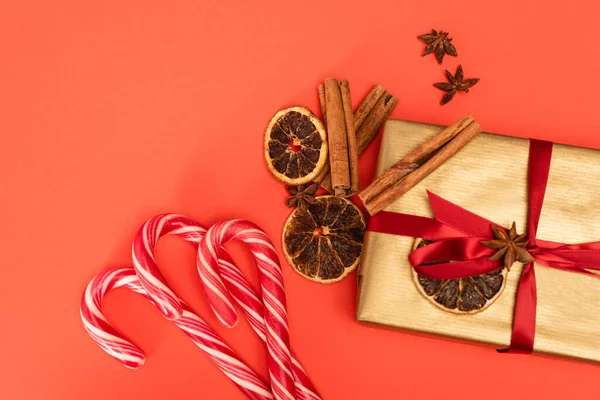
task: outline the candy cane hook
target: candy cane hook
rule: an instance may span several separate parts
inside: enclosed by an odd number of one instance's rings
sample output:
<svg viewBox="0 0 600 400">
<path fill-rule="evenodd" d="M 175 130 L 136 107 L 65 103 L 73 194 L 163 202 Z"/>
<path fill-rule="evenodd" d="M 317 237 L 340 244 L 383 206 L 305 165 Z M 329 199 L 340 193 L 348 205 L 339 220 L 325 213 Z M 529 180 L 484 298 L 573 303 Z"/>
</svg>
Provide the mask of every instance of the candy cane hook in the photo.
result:
<svg viewBox="0 0 600 400">
<path fill-rule="evenodd" d="M 282 272 L 277 254 L 268 236 L 257 226 L 250 222 L 242 220 L 234 220 L 213 225 L 207 232 L 205 239 L 199 243 L 198 258 L 198 266 L 204 288 L 209 299 L 209 303 L 214 312 L 222 321 L 231 318 L 231 307 L 227 302 L 217 300 L 229 298 L 222 276 L 219 273 L 219 256 L 222 245 L 230 240 L 239 240 L 245 243 L 250 249 L 257 263 L 264 307 L 264 322 L 269 361 L 268 365 L 272 391 L 277 400 L 291 400 L 305 397 L 306 393 L 296 386 L 290 348 L 285 295 Z M 241 304 L 248 305 L 251 303 L 240 298 Z"/>
<path fill-rule="evenodd" d="M 157 243 L 160 238 L 167 235 L 177 235 L 188 241 L 197 243 L 204 237 L 206 230 L 195 221 L 185 216 L 174 214 L 161 214 L 147 220 L 135 235 L 132 247 L 132 255 L 134 267 L 142 285 L 157 306 L 160 312 L 169 320 L 176 320 L 182 316 L 182 304 L 180 300 L 168 286 L 156 263 L 154 256 L 154 250 Z M 225 325 L 230 327 L 236 325 L 237 317 L 230 298 L 227 296 L 221 300 L 233 310 L 226 322 L 222 321 Z"/>
<path fill-rule="evenodd" d="M 219 275 L 233 298 L 237 302 L 251 326 L 259 337 L 266 342 L 266 331 L 264 315 L 264 306 L 254 289 L 248 282 L 234 264 L 223 257 L 225 253 L 221 250 L 217 253 L 219 270 L 217 271 L 212 271 L 211 275 L 215 274 Z M 292 351 L 291 356 L 292 368 L 296 389 L 296 395 L 299 400 L 319 400 L 321 399 L 307 374 Z M 225 304 L 214 302 L 210 302 L 211 297 L 209 297 L 209 302 L 213 310 L 217 313 L 223 312 L 227 313 L 231 312 Z M 199 260 L 201 256 L 199 246 Z M 201 265 L 202 261 L 197 264 Z"/>
<path fill-rule="evenodd" d="M 111 325 L 101 311 L 102 300 L 107 293 L 116 288 L 123 287 L 142 295 L 153 304 L 152 300 L 141 284 L 133 268 L 122 268 L 107 271 L 99 274 L 90 281 L 82 297 L 80 309 L 81 316 L 85 329 L 104 351 L 118 360 L 127 368 L 136 369 L 143 365 L 145 358 L 143 351 L 138 347 L 121 336 Z M 174 322 L 240 389 L 249 398 L 255 400 L 262 400 L 273 399 L 273 395 L 263 381 L 237 357 L 230 347 L 222 341 L 206 322 L 192 312 L 183 301 L 177 299 L 182 307 L 182 316 Z"/>
</svg>

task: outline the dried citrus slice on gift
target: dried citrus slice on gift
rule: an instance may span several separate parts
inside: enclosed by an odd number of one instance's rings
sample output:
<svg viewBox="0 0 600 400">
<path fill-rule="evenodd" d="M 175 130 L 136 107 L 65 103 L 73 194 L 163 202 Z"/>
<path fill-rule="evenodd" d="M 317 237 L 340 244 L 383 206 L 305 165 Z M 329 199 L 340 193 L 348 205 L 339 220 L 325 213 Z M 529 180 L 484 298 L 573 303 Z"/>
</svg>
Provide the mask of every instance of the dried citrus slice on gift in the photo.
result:
<svg viewBox="0 0 600 400">
<path fill-rule="evenodd" d="M 272 118 L 267 127 L 264 137 L 264 154 L 267 165 L 272 174 L 279 180 L 290 185 L 298 185 L 310 182 L 321 172 L 327 162 L 328 150 L 326 131 L 322 123 L 308 108 L 297 106 L 278 111 Z"/>
<path fill-rule="evenodd" d="M 418 275 L 411 267 L 413 274 L 413 280 L 420 293 L 431 303 L 445 311 L 460 314 L 473 314 L 481 312 L 487 308 L 500 296 L 504 289 L 506 284 L 507 268 L 502 268 L 489 273 L 465 278 L 453 279 L 436 279 Z M 430 241 L 419 239 L 415 247 L 419 248 L 431 243 Z"/>
<path fill-rule="evenodd" d="M 357 267 L 362 251 L 365 227 L 365 220 L 357 206 L 347 199 L 330 196 L 321 196 L 316 198 L 313 204 L 295 209 L 285 223 L 283 233 L 283 251 L 288 262 L 297 272 L 309 279 L 323 283 L 332 283 L 342 280 Z"/>
</svg>

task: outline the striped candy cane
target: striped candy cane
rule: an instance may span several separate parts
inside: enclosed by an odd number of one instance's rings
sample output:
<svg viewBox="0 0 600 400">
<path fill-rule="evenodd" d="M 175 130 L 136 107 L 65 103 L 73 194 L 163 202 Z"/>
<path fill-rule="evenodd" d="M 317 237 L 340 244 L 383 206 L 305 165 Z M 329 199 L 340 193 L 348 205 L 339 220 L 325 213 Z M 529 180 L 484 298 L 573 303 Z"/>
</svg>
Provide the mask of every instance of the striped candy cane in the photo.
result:
<svg viewBox="0 0 600 400">
<path fill-rule="evenodd" d="M 182 302 L 168 287 L 156 264 L 153 253 L 159 238 L 168 234 L 174 234 L 194 243 L 202 242 L 206 232 L 198 223 L 184 216 L 172 214 L 161 214 L 150 219 L 141 227 L 135 237 L 132 249 L 135 270 L 144 289 L 165 317 L 176 320 L 183 312 Z M 203 284 L 210 304 L 220 321 L 229 328 L 237 323 L 237 314 L 232 303 L 232 296 L 240 306 L 249 322 L 259 337 L 269 345 L 263 304 L 252 287 L 231 260 L 226 252 L 219 246 L 213 251 L 218 269 L 211 269 L 218 276 L 216 287 L 209 279 L 203 279 Z M 306 373 L 294 355 L 289 352 L 289 336 L 286 340 L 287 358 L 291 355 L 293 381 L 296 395 L 298 400 L 321 400 Z M 285 297 L 283 293 L 283 282 L 277 256 L 267 236 L 259 230 L 271 249 L 270 256 L 276 266 L 276 275 L 279 279 L 283 301 L 281 302 L 282 312 L 285 317 L 285 331 L 287 336 L 287 314 L 285 310 Z M 198 262 L 198 271 L 202 274 L 200 256 Z M 295 391 L 287 389 L 289 394 Z M 252 224 L 253 229 L 259 229 Z"/>
<path fill-rule="evenodd" d="M 102 300 L 107 293 L 116 288 L 124 287 L 142 295 L 154 304 L 152 300 L 141 284 L 133 268 L 122 268 L 109 270 L 98 275 L 90 281 L 82 297 L 80 309 L 81 316 L 85 329 L 104 351 L 118 360 L 127 368 L 136 369 L 143 365 L 145 358 L 144 353 L 135 345 L 122 337 L 111 325 L 101 311 Z M 230 378 L 248 398 L 255 400 L 262 400 L 273 399 L 273 396 L 265 383 L 235 355 L 231 348 L 222 341 L 206 322 L 189 310 L 186 304 L 178 299 L 182 309 L 182 316 L 174 322 L 198 347 L 204 351 L 226 376 Z"/>
<path fill-rule="evenodd" d="M 233 220 L 217 224 L 210 228 L 206 234 L 206 238 L 200 242 L 198 252 L 198 266 L 204 288 L 206 292 L 213 310 L 221 320 L 231 322 L 235 316 L 234 311 L 228 302 L 222 300 L 230 297 L 222 278 L 228 275 L 219 273 L 219 252 L 223 244 L 232 240 L 239 240 L 245 243 L 250 249 L 257 263 L 264 307 L 264 323 L 269 360 L 268 364 L 271 386 L 275 399 L 287 400 L 301 398 L 306 398 L 307 394 L 301 387 L 296 387 L 290 348 L 285 295 L 282 273 L 276 251 L 267 235 L 257 226 L 250 222 L 242 220 Z M 241 304 L 251 306 L 247 296 L 239 299 Z"/>
<path fill-rule="evenodd" d="M 170 214 L 160 214 L 146 221 L 135 235 L 132 247 L 132 254 L 134 267 L 142 285 L 161 313 L 169 320 L 175 320 L 181 317 L 183 310 L 181 301 L 168 286 L 157 265 L 154 256 L 154 249 L 159 239 L 163 236 L 171 234 L 179 236 L 188 241 L 198 243 L 204 237 L 206 230 L 195 221 L 182 215 Z"/>
<path fill-rule="evenodd" d="M 266 330 L 264 316 L 264 305 L 252 287 L 239 271 L 234 264 L 225 259 L 220 258 L 218 263 L 220 274 L 224 282 L 226 287 L 239 305 L 251 326 L 260 338 L 266 342 Z M 321 399 L 305 371 L 293 353 L 291 353 L 292 367 L 298 400 L 319 400 Z M 222 250 L 218 257 L 223 257 Z M 218 307 L 214 303 L 210 306 Z"/>
</svg>

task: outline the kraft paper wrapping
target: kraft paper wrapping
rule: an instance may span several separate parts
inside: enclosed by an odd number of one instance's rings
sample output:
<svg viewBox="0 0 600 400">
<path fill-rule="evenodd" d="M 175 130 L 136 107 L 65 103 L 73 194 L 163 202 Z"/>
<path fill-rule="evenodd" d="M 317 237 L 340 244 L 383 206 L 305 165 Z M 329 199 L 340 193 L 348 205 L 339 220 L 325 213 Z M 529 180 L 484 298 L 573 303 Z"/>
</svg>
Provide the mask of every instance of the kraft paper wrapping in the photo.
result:
<svg viewBox="0 0 600 400">
<path fill-rule="evenodd" d="M 501 348 L 509 346 L 517 285 L 523 266 L 517 262 L 509 272 L 505 291 L 488 309 L 474 315 L 456 315 L 439 309 L 424 298 L 415 287 L 408 258 L 416 240 L 412 238 L 368 231 L 359 276 L 359 297 L 357 315 L 359 321 L 377 323 L 410 330 L 491 344 Z M 476 138 L 451 159 L 385 210 L 432 217 L 426 193 L 427 189 L 481 216 L 507 227 L 515 220 L 519 233 L 526 232 L 528 140 L 484 133 Z M 600 279 L 580 274 L 562 271 L 535 264 L 538 303 L 534 351 L 600 362 Z M 567 243 L 578 243 L 600 240 L 600 151 L 555 144 L 546 194 L 537 235 L 539 239 Z M 444 127 L 407 121 L 389 120 L 385 126 L 376 173 L 380 174 L 417 146 L 440 131 Z"/>
</svg>

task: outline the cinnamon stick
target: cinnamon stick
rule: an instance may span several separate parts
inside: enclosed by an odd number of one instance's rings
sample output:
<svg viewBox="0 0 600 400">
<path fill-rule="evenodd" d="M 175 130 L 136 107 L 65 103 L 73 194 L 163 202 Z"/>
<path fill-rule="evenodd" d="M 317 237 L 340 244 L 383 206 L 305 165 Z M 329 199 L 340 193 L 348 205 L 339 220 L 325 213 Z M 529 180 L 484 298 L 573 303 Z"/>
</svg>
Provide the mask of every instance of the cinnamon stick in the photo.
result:
<svg viewBox="0 0 600 400">
<path fill-rule="evenodd" d="M 355 124 L 357 131 L 365 120 L 378 101 L 386 92 L 384 88 L 381 85 L 377 84 L 367 95 L 358 108 L 355 113 Z"/>
<path fill-rule="evenodd" d="M 345 116 L 346 126 L 348 158 L 350 173 L 350 188 L 345 194 L 345 196 L 349 196 L 359 192 L 360 188 L 358 162 L 358 154 L 357 141 L 355 131 L 354 115 L 353 115 L 349 84 L 347 80 L 341 82 L 340 88 L 344 113 Z"/>
<path fill-rule="evenodd" d="M 418 147 L 373 181 L 369 186 L 359 193 L 359 197 L 370 215 L 374 215 L 386 207 L 417 184 L 454 155 L 481 132 L 480 126 L 471 116 L 467 115 Z"/>
<path fill-rule="evenodd" d="M 326 112 L 325 93 L 324 84 L 319 84 L 318 87 L 318 92 L 321 109 L 323 123 L 326 124 Z"/>
<path fill-rule="evenodd" d="M 380 85 L 376 85 L 367 95 L 359 107 L 354 115 L 358 158 L 362 155 L 368 146 L 374 139 L 383 123 L 387 120 L 398 103 L 398 99 L 390 94 Z M 327 166 L 319 176 L 314 181 L 321 184 L 319 185 L 329 192 L 333 194 L 333 188 L 331 182 L 331 177 L 328 170 Z"/>
<path fill-rule="evenodd" d="M 321 110 L 323 122 L 326 128 L 327 125 L 326 118 L 326 108 L 325 89 L 323 84 L 318 84 L 318 91 L 319 99 Z M 322 182 L 325 178 L 330 176 L 329 172 L 330 172 L 329 162 L 327 162 L 321 172 L 317 175 L 313 181 L 316 183 Z M 319 185 L 317 185 L 314 190 L 315 191 L 307 194 L 314 195 L 318 189 Z M 328 183 L 332 184 L 331 183 L 330 178 Z"/>
<path fill-rule="evenodd" d="M 348 141 L 349 131 L 354 136 L 354 123 L 351 108 L 345 111 L 344 107 L 351 107 L 350 93 L 347 81 L 339 82 L 332 78 L 327 78 L 324 84 L 326 112 L 326 122 L 329 146 L 329 162 L 332 179 L 332 184 L 335 195 L 339 197 L 345 197 L 352 184 L 351 185 L 350 161 Z"/>
<path fill-rule="evenodd" d="M 365 152 L 366 148 L 374 138 L 383 124 L 389 117 L 399 101 L 397 98 L 386 92 L 385 91 L 375 104 L 361 125 L 357 128 L 357 136 L 366 140 L 359 140 L 359 151 Z"/>
</svg>

